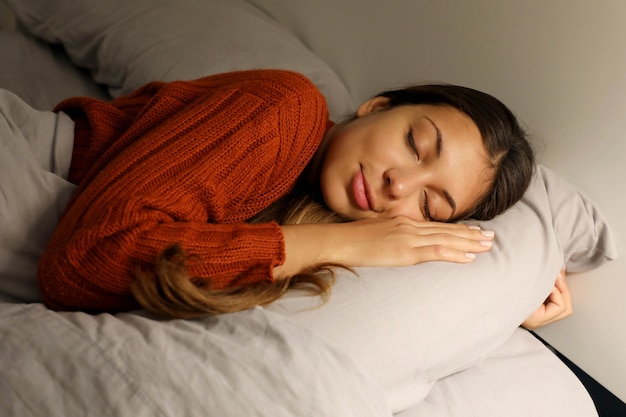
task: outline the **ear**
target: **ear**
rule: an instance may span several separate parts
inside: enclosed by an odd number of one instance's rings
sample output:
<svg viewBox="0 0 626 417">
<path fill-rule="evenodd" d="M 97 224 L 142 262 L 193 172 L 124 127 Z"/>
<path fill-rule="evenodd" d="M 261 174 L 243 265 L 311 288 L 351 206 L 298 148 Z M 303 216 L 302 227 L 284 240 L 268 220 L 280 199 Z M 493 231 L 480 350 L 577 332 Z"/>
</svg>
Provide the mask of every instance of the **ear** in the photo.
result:
<svg viewBox="0 0 626 417">
<path fill-rule="evenodd" d="M 357 117 L 360 117 L 370 113 L 376 111 L 383 109 L 387 107 L 389 103 L 389 98 L 381 96 L 376 96 L 366 101 L 360 105 L 356 112 Z"/>
</svg>

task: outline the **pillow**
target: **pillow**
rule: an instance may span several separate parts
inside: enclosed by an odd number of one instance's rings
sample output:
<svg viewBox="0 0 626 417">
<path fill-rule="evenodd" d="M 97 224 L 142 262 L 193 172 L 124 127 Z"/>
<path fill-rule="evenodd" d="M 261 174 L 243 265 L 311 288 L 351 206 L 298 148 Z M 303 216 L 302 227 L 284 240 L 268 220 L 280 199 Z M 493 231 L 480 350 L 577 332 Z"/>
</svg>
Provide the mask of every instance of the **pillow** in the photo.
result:
<svg viewBox="0 0 626 417">
<path fill-rule="evenodd" d="M 69 170 L 74 133 L 74 124 L 68 116 L 62 113 L 35 110 L 14 94 L 0 88 L 0 164 L 2 171 L 0 178 L 0 301 L 21 302 L 41 302 L 36 283 L 38 261 L 49 239 L 73 193 L 75 186 L 64 180 Z"/>
<path fill-rule="evenodd" d="M 39 256 L 74 190 L 74 186 L 62 178 L 69 168 L 73 135 L 73 123 L 66 115 L 32 109 L 50 110 L 62 99 L 72 96 L 90 96 L 105 100 L 110 98 L 104 89 L 94 83 L 90 76 L 73 65 L 64 52 L 23 33 L 8 31 L 0 31 L 0 50 L 3 58 L 0 67 L 0 88 L 9 91 L 0 91 L 0 157 L 3 173 L 0 177 L 0 189 L 3 193 L 0 202 L 0 300 L 16 302 L 38 302 L 41 298 L 36 287 L 36 273 Z"/>
<path fill-rule="evenodd" d="M 547 417 L 599 417 L 593 401 L 585 387 L 573 372 L 550 350 L 528 331 L 518 327 L 510 339 L 491 353 L 476 366 L 443 379 L 437 382 L 427 398 L 405 413 L 397 413 L 393 417 L 453 417 L 466 416 Z"/>
<path fill-rule="evenodd" d="M 491 251 L 480 255 L 472 264 L 433 262 L 402 268 L 359 268 L 357 277 L 345 271 L 338 271 L 336 284 L 329 302 L 322 307 L 315 308 L 320 301 L 303 294 L 292 293 L 266 308 L 288 316 L 345 351 L 384 388 L 393 412 L 400 411 L 422 400 L 436 381 L 472 366 L 507 340 L 515 330 L 545 299 L 553 287 L 558 272 L 566 264 L 568 271 L 581 271 L 597 267 L 616 256 L 616 248 L 608 226 L 594 206 L 573 187 L 547 168 L 539 166 L 523 199 L 503 214 L 490 221 L 471 222 L 496 233 L 496 241 Z"/>
<path fill-rule="evenodd" d="M 0 88 L 12 91 L 33 107 L 42 110 L 50 110 L 63 99 L 72 96 L 88 96 L 106 100 L 110 98 L 107 92 L 93 81 L 89 74 L 77 68 L 60 48 L 53 48 L 41 41 L 20 32 L 0 31 L 0 49 L 2 57 L 2 65 L 0 65 Z"/>
<path fill-rule="evenodd" d="M 352 100 L 345 86 L 329 66 L 309 50 L 290 32 L 255 7 L 241 0 L 113 0 L 105 2 L 94 0 L 75 1 L 71 0 L 7 0 L 21 27 L 50 43 L 61 43 L 76 64 L 90 70 L 96 82 L 107 85 L 113 97 L 128 93 L 148 82 L 158 80 L 196 79 L 206 75 L 243 69 L 277 68 L 294 70 L 303 74 L 313 81 L 327 98 L 331 118 L 335 120 L 344 117 L 354 111 Z"/>
</svg>

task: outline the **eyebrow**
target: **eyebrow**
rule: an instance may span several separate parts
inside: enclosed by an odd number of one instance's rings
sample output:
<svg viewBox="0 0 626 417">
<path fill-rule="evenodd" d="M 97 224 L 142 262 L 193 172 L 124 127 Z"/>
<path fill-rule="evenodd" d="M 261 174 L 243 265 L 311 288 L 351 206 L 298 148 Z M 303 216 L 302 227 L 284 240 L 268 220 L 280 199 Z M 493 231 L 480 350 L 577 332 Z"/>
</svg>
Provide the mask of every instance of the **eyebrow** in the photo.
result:
<svg viewBox="0 0 626 417">
<path fill-rule="evenodd" d="M 435 130 L 436 132 L 436 154 L 438 158 L 440 157 L 442 149 L 442 137 L 440 129 L 438 127 L 433 120 L 426 116 L 424 116 L 426 120 L 428 120 Z"/>
<path fill-rule="evenodd" d="M 435 130 L 436 132 L 436 152 L 437 158 L 441 158 L 442 146 L 442 136 L 440 130 L 433 120 L 426 116 L 424 116 L 426 120 L 428 120 Z M 452 197 L 446 190 L 443 190 L 443 194 L 452 209 L 452 213 L 450 218 L 454 218 L 454 215 L 456 211 L 457 207 L 455 200 Z"/>
</svg>

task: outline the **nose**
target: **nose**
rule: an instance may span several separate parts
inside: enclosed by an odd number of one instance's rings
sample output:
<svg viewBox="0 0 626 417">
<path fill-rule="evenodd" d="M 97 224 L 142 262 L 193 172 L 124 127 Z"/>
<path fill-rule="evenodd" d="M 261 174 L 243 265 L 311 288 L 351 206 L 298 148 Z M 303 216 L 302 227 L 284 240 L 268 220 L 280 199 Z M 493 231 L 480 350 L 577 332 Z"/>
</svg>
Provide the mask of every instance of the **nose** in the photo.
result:
<svg viewBox="0 0 626 417">
<path fill-rule="evenodd" d="M 387 193 L 390 199 L 396 200 L 404 198 L 413 194 L 419 190 L 424 182 L 424 176 L 413 170 L 393 168 L 384 172 L 384 181 Z"/>
</svg>

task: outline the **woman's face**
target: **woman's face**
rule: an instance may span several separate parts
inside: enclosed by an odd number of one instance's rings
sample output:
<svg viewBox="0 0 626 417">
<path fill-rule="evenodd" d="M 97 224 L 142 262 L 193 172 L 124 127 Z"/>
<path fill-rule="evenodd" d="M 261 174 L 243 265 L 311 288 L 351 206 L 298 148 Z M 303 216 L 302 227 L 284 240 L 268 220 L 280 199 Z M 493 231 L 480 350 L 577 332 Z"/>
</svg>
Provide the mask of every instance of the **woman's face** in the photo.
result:
<svg viewBox="0 0 626 417">
<path fill-rule="evenodd" d="M 320 181 L 323 198 L 330 209 L 351 219 L 407 217 L 416 220 L 448 221 L 471 211 L 490 186 L 493 174 L 489 167 L 489 159 L 478 128 L 468 116 L 451 107 L 427 105 L 407 105 L 386 109 L 387 98 L 377 97 L 363 104 L 358 110 L 356 119 L 348 123 L 335 125 L 327 134 L 328 143 L 321 167 Z"/>
</svg>

